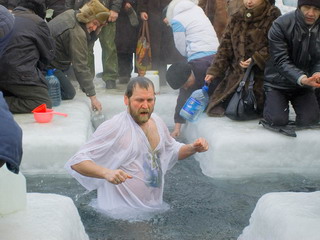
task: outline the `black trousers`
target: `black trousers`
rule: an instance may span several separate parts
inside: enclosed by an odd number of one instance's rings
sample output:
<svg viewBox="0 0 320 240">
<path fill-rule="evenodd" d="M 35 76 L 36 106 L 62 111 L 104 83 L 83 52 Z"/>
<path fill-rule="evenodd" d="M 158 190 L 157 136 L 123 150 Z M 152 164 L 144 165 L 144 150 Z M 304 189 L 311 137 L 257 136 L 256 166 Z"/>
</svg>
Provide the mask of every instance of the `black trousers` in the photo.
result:
<svg viewBox="0 0 320 240">
<path fill-rule="evenodd" d="M 61 96 L 62 100 L 70 100 L 74 98 L 76 94 L 76 91 L 71 82 L 66 75 L 66 73 L 65 72 L 58 69 L 53 74 L 59 79 L 61 91 Z"/>
<path fill-rule="evenodd" d="M 46 87 L 28 85 L 8 84 L 0 83 L 0 89 L 3 93 L 5 99 L 9 107 L 9 110 L 13 113 L 31 113 L 32 110 L 42 104 L 46 104 L 47 107 L 50 108 L 53 106 L 49 97 L 48 90 Z"/>
<path fill-rule="evenodd" d="M 263 116 L 266 121 L 271 125 L 278 126 L 283 126 L 288 124 L 289 118 L 289 102 L 291 102 L 293 108 L 296 114 L 296 120 L 295 118 L 296 125 L 301 126 L 305 126 L 315 124 L 319 122 L 320 118 L 320 112 L 318 103 L 313 89 L 307 88 L 302 88 L 290 90 L 285 89 L 277 89 L 269 87 L 265 87 L 265 102 Z"/>
</svg>

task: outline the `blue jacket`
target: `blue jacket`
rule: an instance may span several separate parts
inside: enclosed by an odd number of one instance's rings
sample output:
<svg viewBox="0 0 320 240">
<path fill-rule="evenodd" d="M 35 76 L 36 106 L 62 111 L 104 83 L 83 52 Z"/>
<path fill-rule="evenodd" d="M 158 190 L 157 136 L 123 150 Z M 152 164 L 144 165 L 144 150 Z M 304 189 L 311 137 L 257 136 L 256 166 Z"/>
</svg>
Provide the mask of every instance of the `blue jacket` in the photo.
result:
<svg viewBox="0 0 320 240">
<path fill-rule="evenodd" d="M 0 147 L 0 160 L 5 161 L 7 165 L 8 169 L 14 173 L 18 174 L 22 156 L 22 131 L 18 124 L 15 121 L 7 105 L 3 96 L 2 92 L 0 90 Z"/>
</svg>

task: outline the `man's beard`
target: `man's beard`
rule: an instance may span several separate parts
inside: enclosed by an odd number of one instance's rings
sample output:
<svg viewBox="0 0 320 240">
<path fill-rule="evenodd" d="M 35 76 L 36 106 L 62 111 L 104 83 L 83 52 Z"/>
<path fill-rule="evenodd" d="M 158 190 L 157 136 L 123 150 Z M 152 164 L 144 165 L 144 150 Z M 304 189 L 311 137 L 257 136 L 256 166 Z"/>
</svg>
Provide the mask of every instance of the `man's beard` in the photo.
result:
<svg viewBox="0 0 320 240">
<path fill-rule="evenodd" d="M 137 124 L 140 125 L 146 123 L 150 118 L 153 111 L 153 107 L 152 109 L 141 109 L 136 112 L 132 110 L 130 103 L 129 104 L 129 112 L 132 117 Z"/>
</svg>

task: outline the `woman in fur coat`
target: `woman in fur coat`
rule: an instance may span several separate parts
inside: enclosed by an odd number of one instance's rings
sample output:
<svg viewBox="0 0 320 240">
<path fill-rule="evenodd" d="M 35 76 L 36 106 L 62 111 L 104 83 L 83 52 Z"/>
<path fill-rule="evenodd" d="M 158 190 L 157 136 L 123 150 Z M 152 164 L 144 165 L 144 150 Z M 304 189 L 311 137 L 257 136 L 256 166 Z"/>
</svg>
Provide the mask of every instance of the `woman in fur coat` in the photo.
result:
<svg viewBox="0 0 320 240">
<path fill-rule="evenodd" d="M 210 116 L 223 116 L 228 103 L 244 75 L 246 69 L 253 60 L 254 62 L 253 70 L 255 75 L 255 82 L 254 89 L 258 104 L 258 108 L 262 113 L 263 105 L 263 84 L 265 63 L 268 57 L 268 39 L 267 35 L 273 21 L 282 14 L 274 4 L 274 0 L 243 0 L 244 4 L 236 13 L 232 15 L 221 40 L 219 48 L 212 65 L 208 68 L 205 80 L 208 83 L 215 81 L 221 81 L 211 96 L 209 104 L 207 108 L 207 114 Z"/>
</svg>

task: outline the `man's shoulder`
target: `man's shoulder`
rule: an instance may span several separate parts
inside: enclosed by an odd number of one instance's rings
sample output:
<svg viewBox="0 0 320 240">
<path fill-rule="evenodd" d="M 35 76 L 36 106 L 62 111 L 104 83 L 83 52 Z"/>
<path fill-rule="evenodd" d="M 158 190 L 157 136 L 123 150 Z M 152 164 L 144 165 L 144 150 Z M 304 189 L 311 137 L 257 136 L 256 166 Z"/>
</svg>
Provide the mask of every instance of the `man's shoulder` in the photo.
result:
<svg viewBox="0 0 320 240">
<path fill-rule="evenodd" d="M 70 9 L 60 14 L 49 22 L 48 25 L 50 29 L 50 30 L 54 36 L 58 35 L 62 32 L 67 31 L 65 30 L 76 28 L 77 24 L 78 25 L 80 26 L 76 19 L 74 10 Z"/>
<path fill-rule="evenodd" d="M 276 23 L 281 24 L 290 24 L 291 22 L 295 22 L 296 20 L 295 12 L 296 10 L 289 12 L 282 15 L 278 17 L 275 21 Z"/>
</svg>

